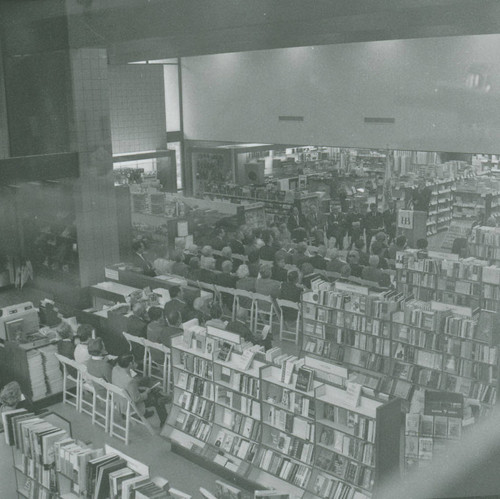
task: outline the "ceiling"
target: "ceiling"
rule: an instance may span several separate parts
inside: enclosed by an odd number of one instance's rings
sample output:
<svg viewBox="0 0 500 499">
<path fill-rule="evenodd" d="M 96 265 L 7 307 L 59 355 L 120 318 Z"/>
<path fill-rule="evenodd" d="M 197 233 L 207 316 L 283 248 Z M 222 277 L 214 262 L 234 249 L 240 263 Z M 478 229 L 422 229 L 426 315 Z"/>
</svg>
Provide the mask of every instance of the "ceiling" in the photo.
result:
<svg viewBox="0 0 500 499">
<path fill-rule="evenodd" d="M 0 17 L 3 29 L 3 42 L 9 54 L 22 53 L 51 49 L 68 42 L 71 47 L 96 46 L 107 47 L 111 64 L 142 60 L 152 60 L 183 56 L 301 46 L 411 38 L 500 33 L 500 2 L 495 0 L 244 0 L 11 0 L 0 2 Z"/>
</svg>

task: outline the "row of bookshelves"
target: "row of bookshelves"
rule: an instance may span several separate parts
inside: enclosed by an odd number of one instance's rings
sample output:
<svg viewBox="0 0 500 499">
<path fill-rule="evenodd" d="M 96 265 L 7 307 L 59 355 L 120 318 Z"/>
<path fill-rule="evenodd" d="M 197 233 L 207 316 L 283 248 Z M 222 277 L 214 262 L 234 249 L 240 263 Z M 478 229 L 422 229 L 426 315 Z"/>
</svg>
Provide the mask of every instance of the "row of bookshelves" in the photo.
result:
<svg viewBox="0 0 500 499">
<path fill-rule="evenodd" d="M 199 336 L 206 335 L 205 343 L 212 340 L 210 332 L 196 326 L 195 334 L 187 332 L 172 339 L 172 355 L 174 374 L 174 405 L 163 432 L 173 443 L 207 458 L 211 456 L 215 463 L 261 485 L 280 484 L 280 489 L 299 497 L 327 497 L 319 493 L 329 490 L 329 497 L 355 497 L 359 499 L 372 497 L 376 487 L 379 453 L 383 447 L 397 469 L 399 430 L 396 426 L 382 435 L 377 423 L 384 413 L 400 413 L 400 401 L 386 402 L 361 396 L 361 385 L 347 382 L 347 387 L 337 386 L 315 379 L 315 370 L 306 365 L 309 359 L 260 351 L 240 347 L 238 338 L 225 337 L 219 331 L 210 360 Z M 225 345 L 231 338 L 236 342 L 228 351 Z M 204 378 L 199 381 L 189 381 L 197 373 Z"/>
</svg>

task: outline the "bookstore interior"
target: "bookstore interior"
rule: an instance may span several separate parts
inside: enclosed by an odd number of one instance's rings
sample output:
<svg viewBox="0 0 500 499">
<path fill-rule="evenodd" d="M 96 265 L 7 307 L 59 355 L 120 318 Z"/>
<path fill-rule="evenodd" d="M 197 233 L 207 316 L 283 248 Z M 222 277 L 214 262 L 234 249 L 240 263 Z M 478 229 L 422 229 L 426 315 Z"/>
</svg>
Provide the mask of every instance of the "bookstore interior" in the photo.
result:
<svg viewBox="0 0 500 499">
<path fill-rule="evenodd" d="M 237 72 L 246 59 L 252 73 L 265 51 L 241 57 L 226 53 L 231 70 L 213 55 L 160 60 L 150 64 L 110 64 L 119 49 L 85 48 L 68 51 L 68 64 L 45 53 L 35 65 L 25 40 L 2 47 L 5 88 L 0 77 L 0 111 L 21 105 L 18 119 L 9 118 L 6 128 L 11 157 L 0 148 L 0 197 L 2 238 L 0 242 L 0 445 L 0 497 L 38 499 L 193 498 L 363 499 L 497 497 L 500 488 L 497 396 L 500 354 L 500 157 L 487 142 L 445 141 L 456 130 L 475 137 L 495 94 L 495 68 L 470 64 L 457 88 L 438 81 L 432 106 L 469 96 L 457 116 L 481 100 L 483 108 L 448 133 L 404 141 L 391 128 L 389 140 L 401 147 L 384 146 L 384 126 L 394 126 L 394 118 L 365 118 L 366 128 L 353 138 L 359 147 L 346 146 L 347 136 L 333 133 L 335 145 L 319 145 L 313 131 L 296 140 L 304 116 L 278 116 L 288 128 L 267 136 L 267 114 L 258 133 L 248 133 L 249 140 L 221 140 L 216 123 L 197 115 L 194 78 L 213 64 L 226 76 Z M 37 116 L 29 117 L 12 82 L 33 75 L 51 60 L 74 85 L 70 90 L 57 86 L 38 97 Z M 239 107 L 228 97 L 235 114 L 249 112 L 249 120 L 227 136 L 233 139 L 258 124 L 247 106 Z M 63 118 L 53 92 L 68 92 L 75 117 Z M 108 117 L 80 111 L 102 103 L 109 90 Z M 436 58 L 444 57 L 453 45 L 453 36 L 437 47 Z M 329 45 L 324 50 L 354 51 L 365 44 Z M 210 89 L 199 113 L 212 111 Z M 280 49 L 276 51 L 269 64 L 282 68 Z M 64 141 L 79 143 L 77 153 L 64 150 Z M 50 106 L 61 127 L 43 117 Z M 428 40 L 409 40 L 417 52 Z M 463 152 L 485 143 L 484 152 Z M 61 130 L 66 126 L 76 137 L 66 137 Z M 55 81 L 48 75 L 40 85 Z M 0 23 L 7 36 L 12 29 Z"/>
</svg>

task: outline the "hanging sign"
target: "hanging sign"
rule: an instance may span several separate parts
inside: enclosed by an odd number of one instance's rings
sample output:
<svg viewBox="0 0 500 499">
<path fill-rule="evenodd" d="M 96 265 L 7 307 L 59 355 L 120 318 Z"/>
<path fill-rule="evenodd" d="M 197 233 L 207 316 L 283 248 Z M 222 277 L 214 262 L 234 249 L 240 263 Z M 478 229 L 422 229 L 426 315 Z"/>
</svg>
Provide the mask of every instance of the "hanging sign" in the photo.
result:
<svg viewBox="0 0 500 499">
<path fill-rule="evenodd" d="M 413 216 L 414 212 L 411 210 L 399 210 L 398 213 L 398 228 L 407 229 L 411 230 L 412 228 L 413 230 Z"/>
</svg>

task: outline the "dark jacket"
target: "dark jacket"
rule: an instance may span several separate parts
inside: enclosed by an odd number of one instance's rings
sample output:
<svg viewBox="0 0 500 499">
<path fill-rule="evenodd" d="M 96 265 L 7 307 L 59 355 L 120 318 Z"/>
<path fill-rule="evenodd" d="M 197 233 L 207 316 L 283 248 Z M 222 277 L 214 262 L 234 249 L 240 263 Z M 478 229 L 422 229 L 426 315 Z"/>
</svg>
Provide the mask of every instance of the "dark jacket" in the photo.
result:
<svg viewBox="0 0 500 499">
<path fill-rule="evenodd" d="M 259 251 L 259 256 L 261 260 L 272 261 L 274 260 L 275 254 L 277 250 L 278 249 L 271 246 L 266 245 L 262 247 L 261 247 Z"/>
</svg>

